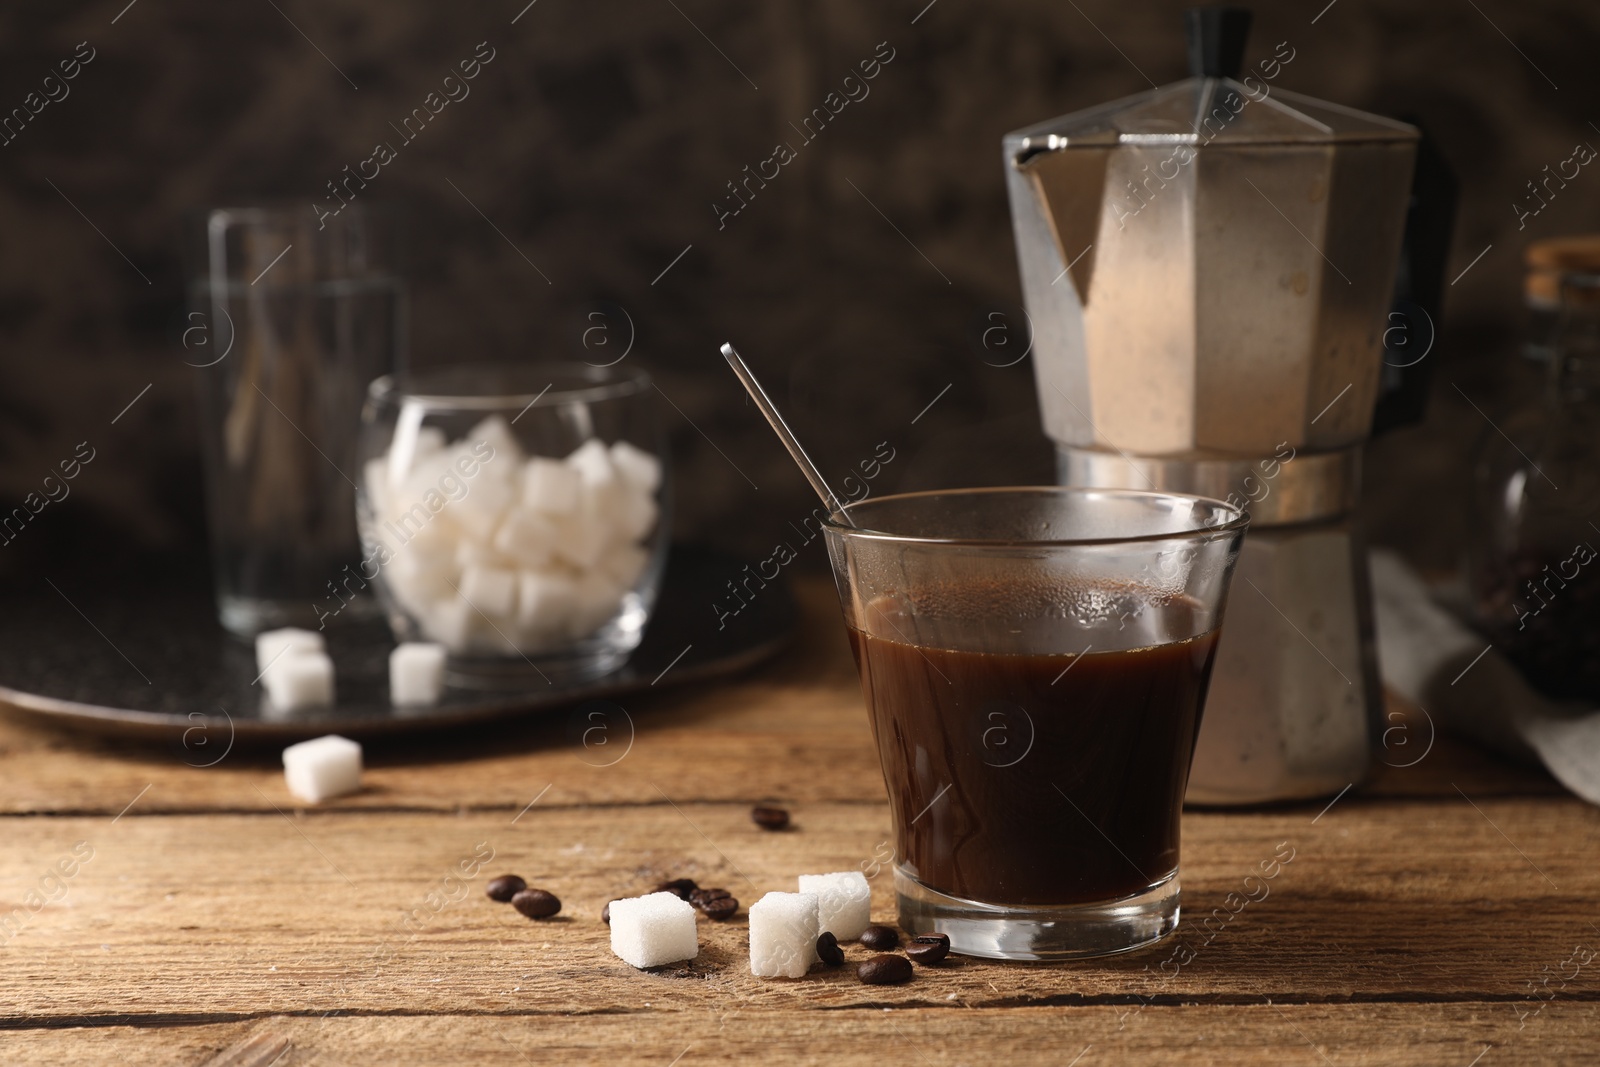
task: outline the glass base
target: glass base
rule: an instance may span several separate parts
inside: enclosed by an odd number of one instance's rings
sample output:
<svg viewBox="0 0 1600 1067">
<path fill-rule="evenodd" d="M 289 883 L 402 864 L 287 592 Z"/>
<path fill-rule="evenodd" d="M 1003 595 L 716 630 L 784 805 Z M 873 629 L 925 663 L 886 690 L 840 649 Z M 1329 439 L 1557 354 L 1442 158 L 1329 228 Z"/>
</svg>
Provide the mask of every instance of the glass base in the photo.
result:
<svg viewBox="0 0 1600 1067">
<path fill-rule="evenodd" d="M 1179 921 L 1180 883 L 1177 870 L 1140 894 L 1101 903 L 1053 906 L 992 905 L 949 896 L 929 888 L 897 865 L 895 874 L 900 927 L 913 936 L 940 932 L 949 936 L 953 953 L 998 960 L 1066 960 L 1127 952 L 1155 943 L 1175 930 Z"/>
</svg>

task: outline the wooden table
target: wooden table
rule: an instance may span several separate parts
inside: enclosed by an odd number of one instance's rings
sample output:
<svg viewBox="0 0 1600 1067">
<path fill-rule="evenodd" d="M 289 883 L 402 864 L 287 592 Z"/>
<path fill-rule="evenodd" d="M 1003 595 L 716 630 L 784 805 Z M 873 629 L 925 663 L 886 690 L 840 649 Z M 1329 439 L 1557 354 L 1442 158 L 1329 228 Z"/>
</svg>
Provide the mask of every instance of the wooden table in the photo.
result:
<svg viewBox="0 0 1600 1067">
<path fill-rule="evenodd" d="M 20 720 L 0 720 L 0 895 L 16 929 L 0 926 L 0 1063 L 265 1063 L 287 1043 L 279 1064 L 578 1063 L 681 1065 L 715 1062 L 954 1064 L 1492 1064 L 1593 1061 L 1600 1000 L 1597 811 L 1564 795 L 1548 780 L 1440 739 L 1414 767 L 1392 768 L 1336 800 L 1264 810 L 1187 813 L 1184 831 L 1184 920 L 1177 941 L 1119 958 L 1066 965 L 998 965 L 961 959 L 897 987 L 861 986 L 846 968 L 790 983 L 749 976 L 744 922 L 701 923 L 702 955 L 687 968 L 640 974 L 611 955 L 600 906 L 672 875 L 730 888 L 745 904 L 805 872 L 858 868 L 888 854 L 887 807 L 832 590 L 812 579 L 799 587 L 806 623 L 794 646 L 768 666 L 732 683 L 629 701 L 606 746 L 572 744 L 565 719 L 404 748 L 370 749 L 366 792 L 310 811 L 289 799 L 275 753 L 233 753 L 207 770 L 193 754 L 64 737 Z M 559 919 L 535 924 L 482 895 L 487 878 L 509 870 L 553 891 L 566 903 Z M 747 811 L 759 799 L 790 807 L 798 829 L 775 835 L 754 828 Z M 875 915 L 892 917 L 890 874 L 873 878 Z M 1262 862 L 1293 851 L 1271 881 L 1245 882 Z M 28 892 L 56 899 L 30 911 Z"/>
</svg>

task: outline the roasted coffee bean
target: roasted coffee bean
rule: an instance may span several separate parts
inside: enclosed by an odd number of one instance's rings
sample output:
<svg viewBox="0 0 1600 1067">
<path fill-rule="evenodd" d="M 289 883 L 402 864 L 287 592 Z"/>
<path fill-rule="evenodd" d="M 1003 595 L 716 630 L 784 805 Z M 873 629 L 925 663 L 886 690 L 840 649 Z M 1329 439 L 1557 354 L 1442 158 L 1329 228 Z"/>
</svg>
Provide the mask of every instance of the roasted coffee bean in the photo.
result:
<svg viewBox="0 0 1600 1067">
<path fill-rule="evenodd" d="M 899 944 L 899 937 L 897 932 L 890 927 L 879 925 L 872 925 L 867 927 L 858 940 L 865 947 L 874 951 L 883 952 L 896 948 Z"/>
<path fill-rule="evenodd" d="M 762 829 L 770 831 L 780 831 L 788 828 L 790 824 L 790 816 L 787 810 L 775 807 L 756 806 L 751 809 L 751 818 Z"/>
<path fill-rule="evenodd" d="M 601 920 L 604 924 L 609 925 L 610 921 L 609 908 L 610 903 L 616 902 L 613 900 L 604 905 L 600 916 Z"/>
<path fill-rule="evenodd" d="M 739 901 L 730 895 L 725 895 L 707 900 L 698 906 L 709 918 L 719 921 L 724 921 L 732 917 L 739 909 Z"/>
<path fill-rule="evenodd" d="M 561 908 L 561 902 L 556 896 L 544 890 L 529 888 L 525 888 L 516 893 L 511 899 L 512 906 L 522 914 L 531 919 L 547 918 L 558 913 Z"/>
<path fill-rule="evenodd" d="M 524 879 L 516 875 L 509 874 L 496 877 L 489 882 L 486 887 L 486 895 L 493 900 L 500 902 L 509 902 L 515 895 L 526 887 Z"/>
<path fill-rule="evenodd" d="M 660 883 L 653 892 L 667 892 L 675 894 L 681 899 L 689 901 L 698 887 L 692 879 L 682 878 Z"/>
<path fill-rule="evenodd" d="M 857 969 L 858 979 L 865 984 L 883 985 L 904 983 L 912 978 L 913 970 L 910 962 L 906 957 L 890 954 L 882 954 L 873 957 L 859 965 Z"/>
<path fill-rule="evenodd" d="M 819 937 L 816 944 L 816 950 L 821 962 L 829 966 L 841 966 L 845 961 L 844 954 L 834 934 L 830 932 L 823 932 Z"/>
<path fill-rule="evenodd" d="M 727 890 L 719 888 L 697 889 L 690 894 L 689 901 L 692 905 L 714 920 L 725 920 L 737 912 L 740 903 Z"/>
<path fill-rule="evenodd" d="M 950 949 L 950 940 L 947 934 L 934 934 L 920 935 L 911 939 L 906 946 L 906 954 L 913 961 L 920 965 L 934 964 L 943 960 L 948 956 Z"/>
</svg>

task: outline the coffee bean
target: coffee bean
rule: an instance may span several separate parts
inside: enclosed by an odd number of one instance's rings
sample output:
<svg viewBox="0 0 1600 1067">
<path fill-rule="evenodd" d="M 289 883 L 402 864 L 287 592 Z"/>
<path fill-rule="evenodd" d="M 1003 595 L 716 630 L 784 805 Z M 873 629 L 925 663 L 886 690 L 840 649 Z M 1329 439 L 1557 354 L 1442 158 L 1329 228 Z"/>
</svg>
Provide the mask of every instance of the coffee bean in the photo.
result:
<svg viewBox="0 0 1600 1067">
<path fill-rule="evenodd" d="M 682 878 L 660 883 L 653 892 L 669 892 L 686 901 L 690 901 L 692 894 L 698 889 L 697 885 L 692 879 Z"/>
<path fill-rule="evenodd" d="M 713 898 L 699 905 L 701 909 L 709 918 L 719 921 L 724 921 L 732 917 L 739 909 L 739 901 L 730 895 Z"/>
<path fill-rule="evenodd" d="M 906 948 L 906 955 L 919 965 L 935 964 L 945 959 L 950 952 L 950 940 L 947 934 L 936 934 L 920 935 L 911 939 Z"/>
<path fill-rule="evenodd" d="M 719 888 L 695 889 L 690 895 L 689 901 L 692 905 L 703 912 L 710 918 L 721 921 L 731 917 L 739 909 L 739 902 L 727 890 Z"/>
<path fill-rule="evenodd" d="M 486 887 L 486 895 L 493 900 L 500 902 L 508 902 L 519 892 L 527 886 L 524 879 L 516 875 L 509 874 L 496 877 L 489 882 Z"/>
<path fill-rule="evenodd" d="M 873 957 L 859 965 L 857 969 L 858 979 L 865 984 L 883 985 L 904 983 L 912 978 L 913 971 L 910 961 L 902 956 L 890 954 L 882 954 Z"/>
<path fill-rule="evenodd" d="M 867 927 L 858 940 L 865 947 L 872 950 L 882 952 L 891 950 L 897 947 L 899 943 L 898 933 L 890 927 L 879 925 L 872 925 Z"/>
<path fill-rule="evenodd" d="M 835 935 L 831 932 L 823 932 L 819 937 L 816 944 L 816 950 L 821 961 L 828 966 L 841 966 L 845 961 L 845 957 Z"/>
<path fill-rule="evenodd" d="M 604 924 L 609 925 L 610 921 L 609 908 L 610 903 L 617 902 L 613 900 L 604 905 L 600 916 L 601 920 Z"/>
<path fill-rule="evenodd" d="M 510 900 L 518 912 L 531 919 L 547 918 L 558 913 L 561 908 L 561 901 L 552 894 L 544 890 L 531 888 L 525 888 L 516 893 Z"/>
<path fill-rule="evenodd" d="M 790 816 L 787 810 L 775 807 L 756 806 L 751 809 L 751 818 L 762 829 L 770 831 L 780 831 L 788 828 L 790 824 Z"/>
</svg>

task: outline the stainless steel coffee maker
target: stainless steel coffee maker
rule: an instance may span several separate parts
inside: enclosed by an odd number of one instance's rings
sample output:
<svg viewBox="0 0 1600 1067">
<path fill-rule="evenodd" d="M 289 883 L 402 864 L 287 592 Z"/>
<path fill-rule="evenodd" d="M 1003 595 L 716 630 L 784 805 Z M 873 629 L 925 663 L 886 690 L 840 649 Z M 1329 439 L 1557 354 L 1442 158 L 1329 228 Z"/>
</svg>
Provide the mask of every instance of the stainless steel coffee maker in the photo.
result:
<svg viewBox="0 0 1600 1067">
<path fill-rule="evenodd" d="M 1411 125 L 1281 90 L 1274 82 L 1295 56 L 1287 41 L 1243 75 L 1241 65 L 1249 14 L 1237 8 L 1189 12 L 1190 79 L 1006 135 L 1004 160 L 1044 428 L 1056 444 L 1061 484 L 1184 491 L 1245 503 L 1253 520 L 1237 569 L 1190 780 L 1189 801 L 1224 805 L 1334 794 L 1368 773 L 1382 713 L 1364 550 L 1355 515 L 1362 446 L 1371 429 L 1418 135 Z"/>
</svg>

